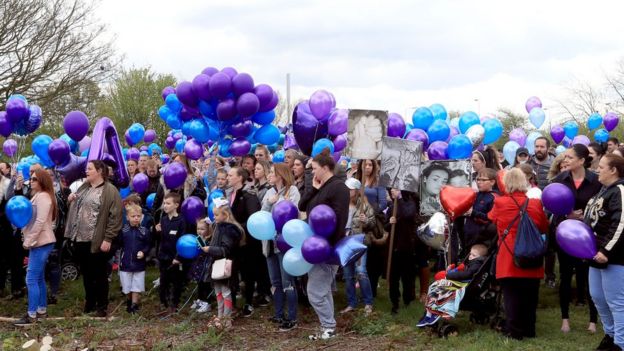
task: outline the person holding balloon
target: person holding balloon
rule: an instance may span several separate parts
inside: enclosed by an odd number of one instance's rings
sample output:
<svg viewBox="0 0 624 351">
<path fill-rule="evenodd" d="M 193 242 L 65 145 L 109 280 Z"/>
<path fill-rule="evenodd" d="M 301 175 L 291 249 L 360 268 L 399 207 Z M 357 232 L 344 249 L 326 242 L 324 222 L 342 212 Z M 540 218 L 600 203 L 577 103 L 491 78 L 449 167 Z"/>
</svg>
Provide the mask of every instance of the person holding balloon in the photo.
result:
<svg viewBox="0 0 624 351">
<path fill-rule="evenodd" d="M 571 211 L 566 215 L 553 215 L 551 222 L 551 229 L 554 233 L 556 226 L 566 219 L 582 219 L 584 210 L 589 200 L 601 190 L 601 185 L 596 174 L 588 170 L 592 162 L 588 148 L 581 144 L 576 144 L 565 152 L 566 170 L 553 179 L 551 183 L 559 183 L 564 185 L 572 192 L 574 204 Z M 556 253 L 559 261 L 560 279 L 559 295 L 562 321 L 561 329 L 564 333 L 570 331 L 569 316 L 569 306 L 571 298 L 571 284 L 572 276 L 576 273 L 577 299 L 577 304 L 585 304 L 587 298 L 589 307 L 590 319 L 588 330 L 594 333 L 596 329 L 597 313 L 593 303 L 590 298 L 587 284 L 589 263 L 571 256 L 559 248 Z M 563 206 L 569 206 L 573 204 L 565 203 L 564 198 L 560 198 L 559 203 Z M 546 192 L 542 196 L 550 196 L 551 192 Z"/>
<path fill-rule="evenodd" d="M 49 255 L 53 248 L 56 241 L 53 229 L 53 224 L 57 215 L 57 206 L 52 179 L 44 169 L 38 168 L 30 178 L 32 196 L 31 200 L 34 216 L 23 230 L 23 248 L 29 251 L 29 258 L 26 276 L 26 280 L 28 299 L 28 312 L 23 318 L 15 322 L 14 325 L 26 325 L 31 324 L 39 318 L 47 318 L 47 290 L 45 282 L 45 269 Z"/>
<path fill-rule="evenodd" d="M 506 319 L 504 333 L 513 339 L 531 338 L 536 336 L 535 330 L 536 314 L 539 292 L 540 280 L 544 275 L 544 267 L 526 269 L 515 266 L 513 254 L 517 233 L 520 221 L 518 220 L 523 204 L 527 204 L 526 212 L 540 232 L 545 232 L 548 228 L 548 221 L 539 199 L 527 199 L 528 183 L 524 174 L 520 169 L 515 168 L 505 173 L 503 179 L 505 194 L 494 199 L 494 208 L 488 213 L 488 217 L 496 226 L 499 240 L 499 247 L 496 259 L 496 277 L 502 289 Z"/>
<path fill-rule="evenodd" d="M 307 187 L 299 203 L 299 210 L 310 214 L 313 208 L 321 204 L 327 205 L 334 211 L 336 218 L 336 229 L 327 239 L 332 246 L 345 236 L 348 217 L 350 196 L 349 190 L 343 181 L 334 175 L 335 162 L 327 149 L 312 158 L 312 187 Z M 321 328 L 319 333 L 309 336 L 314 340 L 321 339 L 325 340 L 335 337 L 336 321 L 334 315 L 334 303 L 332 293 L 332 287 L 338 267 L 327 263 L 314 264 L 308 273 L 308 279 L 307 290 L 309 301 L 319 318 Z"/>
<path fill-rule="evenodd" d="M 263 253 L 266 257 L 269 275 L 271 281 L 275 314 L 271 319 L 271 321 L 278 324 L 281 331 L 286 331 L 291 330 L 297 326 L 297 305 L 298 301 L 297 290 L 295 287 L 295 279 L 283 269 L 283 261 L 284 253 L 280 250 L 275 240 L 263 240 L 262 245 Z M 269 174 L 269 181 L 273 186 L 267 192 L 262 203 L 262 210 L 275 213 L 273 210 L 282 201 L 289 201 L 296 211 L 296 207 L 299 203 L 300 197 L 299 191 L 293 183 L 293 174 L 285 163 L 280 163 L 274 164 Z M 284 301 L 288 308 L 287 318 L 284 318 Z"/>
<path fill-rule="evenodd" d="M 108 181 L 108 168 L 104 162 L 99 160 L 92 160 L 87 163 L 85 182 L 78 189 L 76 193 L 72 193 L 68 198 L 70 206 L 66 227 L 65 236 L 73 247 L 76 258 L 79 263 L 85 290 L 85 313 L 95 312 L 97 317 L 105 317 L 107 313 L 109 284 L 108 277 L 108 262 L 111 256 L 111 244 L 122 227 L 122 202 L 119 192 L 115 186 Z"/>
<path fill-rule="evenodd" d="M 596 244 L 588 254 L 589 256 L 593 255 L 589 270 L 589 283 L 590 293 L 602 322 L 605 336 L 596 350 L 622 350 L 624 346 L 624 289 L 622 285 L 624 281 L 624 245 L 622 233 L 624 226 L 624 214 L 622 210 L 624 194 L 624 158 L 613 154 L 607 154 L 599 162 L 599 181 L 604 187 L 600 192 L 590 199 L 586 206 L 583 221 L 592 228 L 593 232 L 582 233 L 592 239 L 594 235 Z"/>
</svg>

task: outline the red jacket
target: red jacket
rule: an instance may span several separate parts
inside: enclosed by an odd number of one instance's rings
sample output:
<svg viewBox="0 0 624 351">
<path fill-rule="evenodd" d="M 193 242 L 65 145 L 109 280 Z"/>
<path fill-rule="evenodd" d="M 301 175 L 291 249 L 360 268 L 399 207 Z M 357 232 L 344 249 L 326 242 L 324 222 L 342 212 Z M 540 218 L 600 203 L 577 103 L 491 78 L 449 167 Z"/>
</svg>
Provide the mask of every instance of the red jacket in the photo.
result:
<svg viewBox="0 0 624 351">
<path fill-rule="evenodd" d="M 496 260 L 496 278 L 536 278 L 541 279 L 544 275 L 544 267 L 532 269 L 522 269 L 515 266 L 512 256 L 519 220 L 511 228 L 505 240 L 506 245 L 501 242 L 504 232 L 512 221 L 518 214 L 520 210 L 518 206 L 511 197 L 513 197 L 521 207 L 527 199 L 526 193 L 516 192 L 511 195 L 506 194 L 495 199 L 493 208 L 488 215 L 489 219 L 497 226 L 498 237 L 500 246 Z M 537 199 L 530 199 L 527 208 L 530 217 L 541 233 L 547 233 L 548 227 L 548 222 L 543 209 L 541 201 Z"/>
</svg>

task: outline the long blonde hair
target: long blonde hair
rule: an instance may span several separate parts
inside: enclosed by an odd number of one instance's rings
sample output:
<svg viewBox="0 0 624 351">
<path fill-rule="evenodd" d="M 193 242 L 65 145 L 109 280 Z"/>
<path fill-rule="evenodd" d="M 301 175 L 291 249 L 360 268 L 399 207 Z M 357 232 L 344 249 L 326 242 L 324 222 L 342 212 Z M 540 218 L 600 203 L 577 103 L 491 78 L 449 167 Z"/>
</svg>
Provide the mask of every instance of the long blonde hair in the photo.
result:
<svg viewBox="0 0 624 351">
<path fill-rule="evenodd" d="M 226 205 L 224 205 L 219 207 L 215 207 L 213 211 L 215 217 L 220 213 L 224 214 L 226 217 L 225 222 L 228 223 L 232 224 L 239 229 L 241 233 L 241 237 L 240 244 L 242 247 L 245 243 L 246 235 L 245 231 L 241 225 L 235 218 L 232 212 L 230 207 Z"/>
</svg>

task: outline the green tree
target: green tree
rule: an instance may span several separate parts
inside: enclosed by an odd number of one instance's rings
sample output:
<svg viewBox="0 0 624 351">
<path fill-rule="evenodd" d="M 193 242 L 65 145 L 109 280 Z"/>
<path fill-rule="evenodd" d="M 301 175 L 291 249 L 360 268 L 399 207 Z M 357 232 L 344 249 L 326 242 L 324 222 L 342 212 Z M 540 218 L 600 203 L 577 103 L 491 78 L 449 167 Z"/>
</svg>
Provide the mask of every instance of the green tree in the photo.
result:
<svg viewBox="0 0 624 351">
<path fill-rule="evenodd" d="M 135 68 L 123 71 L 117 79 L 106 89 L 106 93 L 97 106 L 97 117 L 106 116 L 112 119 L 120 135 L 132 124 L 136 122 L 143 124 L 146 129 L 155 129 L 157 136 L 157 143 L 162 144 L 169 128 L 158 116 L 158 109 L 163 103 L 161 93 L 163 88 L 176 83 L 175 76 L 168 74 L 157 74 L 148 67 L 144 68 Z"/>
</svg>

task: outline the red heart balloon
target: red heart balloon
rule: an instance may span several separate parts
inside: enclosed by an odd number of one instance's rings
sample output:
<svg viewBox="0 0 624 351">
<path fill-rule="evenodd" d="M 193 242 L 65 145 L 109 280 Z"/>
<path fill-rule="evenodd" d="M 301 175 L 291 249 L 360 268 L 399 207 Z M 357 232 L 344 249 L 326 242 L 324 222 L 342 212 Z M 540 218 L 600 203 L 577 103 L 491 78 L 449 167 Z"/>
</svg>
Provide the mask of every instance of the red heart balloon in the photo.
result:
<svg viewBox="0 0 624 351">
<path fill-rule="evenodd" d="M 448 214 L 452 221 L 469 210 L 472 206 L 476 198 L 476 192 L 470 187 L 461 187 L 443 186 L 440 192 L 440 201 L 442 206 Z"/>
</svg>

